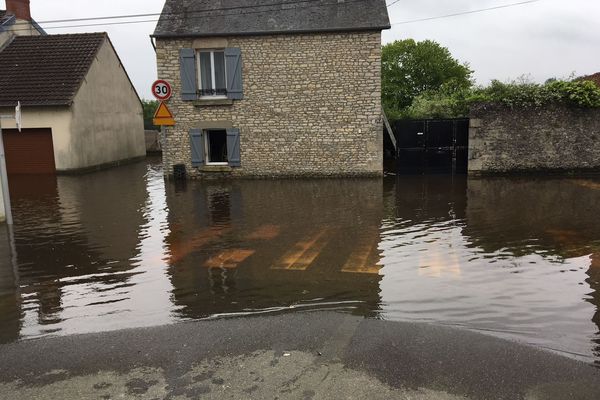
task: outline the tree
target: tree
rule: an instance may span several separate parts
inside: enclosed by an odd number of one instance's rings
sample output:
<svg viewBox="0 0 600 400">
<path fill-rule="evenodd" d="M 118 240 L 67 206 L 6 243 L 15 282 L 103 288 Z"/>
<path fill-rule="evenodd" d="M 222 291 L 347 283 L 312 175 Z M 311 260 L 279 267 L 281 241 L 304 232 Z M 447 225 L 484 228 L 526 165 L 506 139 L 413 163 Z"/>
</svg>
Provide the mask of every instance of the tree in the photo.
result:
<svg viewBox="0 0 600 400">
<path fill-rule="evenodd" d="M 393 42 L 382 47 L 382 99 L 385 110 L 392 118 L 399 115 L 406 109 L 411 106 L 416 97 L 427 92 L 431 93 L 440 90 L 443 86 L 461 91 L 472 87 L 472 71 L 467 64 L 462 64 L 452 56 L 448 49 L 431 40 L 417 42 L 411 39 L 407 39 Z"/>
<path fill-rule="evenodd" d="M 158 130 L 158 127 L 153 125 L 153 118 L 156 111 L 159 105 L 159 102 L 155 100 L 142 100 L 143 110 L 144 121 L 144 125 L 145 129 L 150 130 Z"/>
</svg>

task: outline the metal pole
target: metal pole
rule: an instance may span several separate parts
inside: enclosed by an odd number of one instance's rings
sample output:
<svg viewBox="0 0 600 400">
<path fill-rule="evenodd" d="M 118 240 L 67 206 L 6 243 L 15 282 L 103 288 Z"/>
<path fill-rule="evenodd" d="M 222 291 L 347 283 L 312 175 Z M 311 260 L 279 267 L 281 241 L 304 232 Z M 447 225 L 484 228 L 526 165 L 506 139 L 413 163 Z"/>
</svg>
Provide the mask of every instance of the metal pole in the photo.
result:
<svg viewBox="0 0 600 400">
<path fill-rule="evenodd" d="M 2 191 L 4 203 L 6 218 L 6 222 L 9 226 L 13 225 L 12 211 L 11 207 L 9 189 L 4 147 L 2 130 L 1 121 L 0 117 L 0 179 L 2 187 Z"/>
</svg>

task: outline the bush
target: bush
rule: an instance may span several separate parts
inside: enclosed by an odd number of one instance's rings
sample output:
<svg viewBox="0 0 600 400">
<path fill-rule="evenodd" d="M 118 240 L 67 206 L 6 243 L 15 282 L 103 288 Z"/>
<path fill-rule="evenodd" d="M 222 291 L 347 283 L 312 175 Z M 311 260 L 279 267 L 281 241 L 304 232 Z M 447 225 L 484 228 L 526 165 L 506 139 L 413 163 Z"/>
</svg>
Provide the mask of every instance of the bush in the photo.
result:
<svg viewBox="0 0 600 400">
<path fill-rule="evenodd" d="M 524 83 L 504 83 L 497 81 L 493 81 L 491 85 L 485 88 L 478 88 L 474 90 L 468 101 L 471 104 L 475 102 L 483 102 L 501 104 L 511 107 L 539 107 L 554 103 L 561 103 L 576 107 L 589 108 L 593 108 L 600 107 L 600 88 L 593 83 L 588 81 L 571 81 L 549 80 L 546 84 Z"/>
<path fill-rule="evenodd" d="M 153 123 L 153 117 L 155 112 L 159 105 L 159 101 L 153 100 L 147 100 L 143 99 L 142 102 L 143 107 L 144 125 L 145 130 L 160 130 L 160 127 L 154 126 Z"/>
<path fill-rule="evenodd" d="M 572 81 L 550 80 L 543 84 L 539 84 L 528 82 L 517 82 L 505 83 L 495 80 L 487 87 L 469 89 L 445 85 L 439 90 L 426 92 L 416 97 L 411 105 L 403 110 L 387 117 L 394 120 L 401 119 L 459 118 L 468 116 L 471 105 L 477 103 L 499 104 L 513 108 L 542 107 L 551 104 L 564 104 L 571 107 L 588 108 L 600 108 L 600 87 L 589 81 Z"/>
</svg>

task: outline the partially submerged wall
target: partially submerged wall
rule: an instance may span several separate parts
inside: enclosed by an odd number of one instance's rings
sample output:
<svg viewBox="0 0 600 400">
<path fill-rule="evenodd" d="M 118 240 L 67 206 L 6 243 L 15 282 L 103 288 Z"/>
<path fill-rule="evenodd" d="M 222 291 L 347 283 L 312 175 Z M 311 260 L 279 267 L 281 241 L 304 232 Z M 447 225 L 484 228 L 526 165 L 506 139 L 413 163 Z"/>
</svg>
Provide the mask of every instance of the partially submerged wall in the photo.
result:
<svg viewBox="0 0 600 400">
<path fill-rule="evenodd" d="M 241 168 L 233 168 L 232 175 L 259 176 L 303 176 L 382 175 L 383 149 L 383 134 L 381 108 L 381 32 L 347 32 L 315 34 L 248 36 L 233 36 L 221 39 L 227 47 L 240 48 L 243 66 L 242 75 L 244 98 L 227 105 L 207 105 L 201 101 L 181 101 L 181 90 L 179 51 L 183 48 L 213 48 L 190 39 L 157 39 L 158 76 L 171 82 L 175 92 L 168 105 L 175 115 L 176 127 L 169 128 L 163 151 L 165 172 L 171 175 L 173 164 L 184 163 L 190 176 L 201 176 L 201 169 L 192 167 L 189 129 L 211 125 L 223 128 L 232 127 L 240 129 Z"/>
<path fill-rule="evenodd" d="M 75 97 L 72 108 L 71 140 L 69 152 L 63 155 L 64 159 L 60 169 L 57 164 L 57 169 L 62 172 L 106 165 L 121 161 L 144 157 L 146 153 L 145 143 L 142 105 L 126 73 L 109 41 L 105 40 L 96 57 L 79 91 Z"/>
<path fill-rule="evenodd" d="M 472 107 L 469 137 L 469 174 L 520 172 L 596 170 L 600 171 L 600 109 L 586 109 L 555 105 L 533 108 L 512 109 L 504 106 L 483 104 Z"/>
</svg>

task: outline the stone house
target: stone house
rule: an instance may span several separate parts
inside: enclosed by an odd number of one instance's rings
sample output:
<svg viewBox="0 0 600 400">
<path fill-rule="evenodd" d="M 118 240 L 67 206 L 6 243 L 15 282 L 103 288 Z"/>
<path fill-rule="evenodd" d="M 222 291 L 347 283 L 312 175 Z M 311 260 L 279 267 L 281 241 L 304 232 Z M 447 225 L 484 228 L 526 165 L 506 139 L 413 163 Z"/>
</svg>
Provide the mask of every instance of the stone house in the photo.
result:
<svg viewBox="0 0 600 400">
<path fill-rule="evenodd" d="M 190 177 L 257 176 L 377 176 L 382 175 L 383 139 L 381 99 L 381 31 L 390 27 L 385 0 L 321 0 L 306 2 L 293 1 L 235 0 L 226 3 L 203 0 L 178 1 L 167 0 L 154 34 L 159 77 L 172 83 L 174 94 L 168 104 L 175 117 L 176 125 L 167 129 L 163 147 L 165 174 L 172 174 L 174 165 L 183 164 Z"/>
<path fill-rule="evenodd" d="M 3 136 L 6 154 L 7 169 L 9 174 L 48 174 L 83 171 L 113 165 L 145 156 L 145 145 L 142 104 L 107 34 L 99 33 L 47 35 L 43 31 L 33 35 L 24 35 L 20 29 L 18 35 L 13 35 L 0 53 L 0 114 L 14 113 L 14 108 L 19 100 L 22 106 L 22 131 L 18 133 L 12 120 L 3 121 Z M 7 1 L 7 15 L 18 16 L 17 21 L 31 19 L 28 0 Z"/>
</svg>

